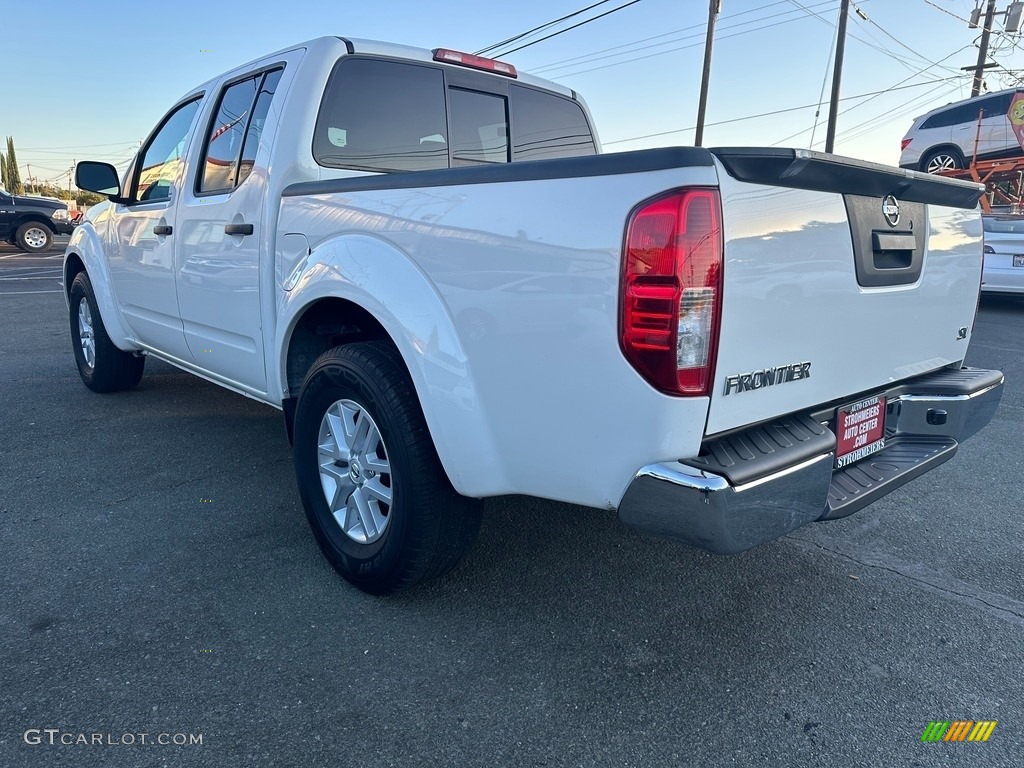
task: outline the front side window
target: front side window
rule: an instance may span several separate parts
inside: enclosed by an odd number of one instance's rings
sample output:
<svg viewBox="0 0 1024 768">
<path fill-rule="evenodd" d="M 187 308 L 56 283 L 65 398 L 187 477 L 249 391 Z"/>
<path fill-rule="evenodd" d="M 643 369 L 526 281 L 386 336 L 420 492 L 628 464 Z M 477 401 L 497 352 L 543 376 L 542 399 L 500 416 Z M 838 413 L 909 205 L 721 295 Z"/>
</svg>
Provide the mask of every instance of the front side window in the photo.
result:
<svg viewBox="0 0 1024 768">
<path fill-rule="evenodd" d="M 406 171 L 448 168 L 448 146 L 443 73 L 437 68 L 372 59 L 343 59 L 332 73 L 317 120 L 313 144 L 314 157 L 320 165 L 339 168 L 353 168 L 378 171 Z"/>
<path fill-rule="evenodd" d="M 143 152 L 132 197 L 136 200 L 143 202 L 169 199 L 170 190 L 178 176 L 191 126 L 201 100 L 197 98 L 177 108 L 166 120 Z"/>
<path fill-rule="evenodd" d="M 596 154 L 596 147 L 583 110 L 577 102 L 556 95 L 514 85 L 511 90 L 513 125 L 513 160 L 535 160 Z"/>
<path fill-rule="evenodd" d="M 228 86 L 222 94 L 215 117 L 210 126 L 203 152 L 202 173 L 197 189 L 200 194 L 230 191 L 242 183 L 251 171 L 272 97 L 283 70 L 278 69 L 251 77 Z"/>
</svg>

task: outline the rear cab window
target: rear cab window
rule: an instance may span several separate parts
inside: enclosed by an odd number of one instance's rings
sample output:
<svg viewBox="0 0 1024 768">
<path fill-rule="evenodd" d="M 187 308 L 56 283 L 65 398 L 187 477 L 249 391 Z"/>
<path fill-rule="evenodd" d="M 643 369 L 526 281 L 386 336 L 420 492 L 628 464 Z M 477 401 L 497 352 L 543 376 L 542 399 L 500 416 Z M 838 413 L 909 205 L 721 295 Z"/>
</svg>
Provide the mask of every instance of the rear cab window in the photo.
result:
<svg viewBox="0 0 1024 768">
<path fill-rule="evenodd" d="M 596 154 L 596 145 L 582 106 L 572 99 L 494 76 L 427 64 L 369 57 L 345 56 L 336 65 L 325 90 L 314 133 L 313 152 L 316 163 L 326 167 L 385 172 L 422 170 Z"/>
</svg>

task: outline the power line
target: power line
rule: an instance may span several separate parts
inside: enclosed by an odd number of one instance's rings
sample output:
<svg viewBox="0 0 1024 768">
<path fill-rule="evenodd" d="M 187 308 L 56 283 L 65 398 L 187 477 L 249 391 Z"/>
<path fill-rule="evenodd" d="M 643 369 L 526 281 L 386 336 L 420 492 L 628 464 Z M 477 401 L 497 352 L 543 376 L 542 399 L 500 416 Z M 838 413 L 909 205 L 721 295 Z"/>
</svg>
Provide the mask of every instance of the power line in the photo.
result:
<svg viewBox="0 0 1024 768">
<path fill-rule="evenodd" d="M 511 49 L 502 52 L 497 55 L 505 56 L 547 40 L 602 18 L 636 4 L 643 0 L 631 0 L 610 10 L 545 36 Z"/>
<path fill-rule="evenodd" d="M 599 66 L 558 75 L 558 80 L 582 74 L 601 70 L 658 56 L 699 46 L 701 42 L 690 44 L 616 62 Z M 771 24 L 735 32 L 729 35 L 720 35 L 716 36 L 717 41 L 767 29 L 800 20 L 799 16 L 791 19 L 785 19 Z"/>
<path fill-rule="evenodd" d="M 498 42 L 476 51 L 475 55 L 482 55 L 497 48 L 510 44 L 526 37 L 534 33 L 550 27 L 556 24 L 574 17 L 601 5 L 611 2 L 611 0 L 600 0 L 600 1 L 584 8 L 571 13 L 554 20 L 538 26 L 500 42 Z"/>
<path fill-rule="evenodd" d="M 612 55 L 612 57 L 623 56 L 640 51 L 680 42 L 689 39 L 699 39 L 704 36 L 704 32 L 684 35 L 678 38 L 644 46 L 632 47 L 638 44 L 692 30 L 702 29 L 704 25 L 692 25 L 668 32 L 599 50 L 529 69 L 531 73 L 536 74 L 588 64 L 600 59 L 601 54 L 624 48 L 630 49 Z M 795 13 L 794 9 L 780 13 L 772 14 L 732 24 L 719 24 L 715 27 L 719 32 L 757 24 L 770 19 Z M 789 0 L 781 0 L 761 8 L 745 11 L 720 18 L 729 20 L 775 5 L 781 5 Z M 696 47 L 699 43 L 658 52 L 665 53 Z M 832 4 L 832 0 L 825 0 L 810 7 L 817 7 Z M 724 35 L 716 34 L 716 39 L 724 39 L 735 35 Z M 767 28 L 762 26 L 746 30 L 744 32 L 756 31 Z M 799 19 L 794 17 L 788 21 L 794 21 Z M 636 60 L 632 59 L 618 63 Z"/>
<path fill-rule="evenodd" d="M 891 90 L 897 90 L 910 80 L 931 68 L 931 66 L 926 66 L 895 84 L 885 91 L 881 91 L 839 112 L 842 115 L 859 108 Z M 938 60 L 937 64 L 942 62 L 957 55 L 973 45 L 969 44 Z M 772 144 L 771 146 L 775 146 L 798 136 L 805 132 L 808 129 L 803 129 Z M 914 85 L 922 85 L 937 81 L 929 81 L 924 83 Z"/>
<path fill-rule="evenodd" d="M 667 37 L 692 30 L 702 30 L 704 25 L 696 24 L 636 40 L 549 63 L 535 67 L 530 67 L 529 71 L 533 74 L 574 64 L 590 63 L 581 60 L 596 57 L 602 54 L 636 45 L 636 44 Z M 733 24 L 722 23 L 716 26 L 719 31 L 756 23 L 790 13 L 794 10 L 788 10 L 778 14 L 773 14 Z M 777 0 L 762 7 L 721 16 L 722 22 L 746 15 L 778 5 L 788 4 L 788 0 Z M 632 49 L 616 55 L 622 55 L 687 39 L 702 37 L 703 31 L 676 39 Z M 816 7 L 832 4 L 832 0 L 824 0 L 811 6 Z"/>
<path fill-rule="evenodd" d="M 896 112 L 889 111 L 872 117 L 843 131 L 840 135 L 848 140 L 871 132 L 912 112 L 917 112 L 922 106 L 916 102 L 929 101 L 934 101 L 933 93 L 942 89 L 946 83 L 941 83 L 908 103 L 903 108 Z M 959 87 L 958 83 L 951 88 L 947 88 L 945 93 L 951 92 L 955 88 Z M 874 125 L 880 118 L 886 118 L 881 122 Z M 867 126 L 866 130 L 859 130 Z M 856 131 L 861 131 L 853 135 Z"/>
<path fill-rule="evenodd" d="M 818 103 L 812 103 L 795 107 L 785 108 L 762 113 L 706 123 L 707 126 L 722 125 L 781 114 L 816 107 Z M 893 91 L 925 86 L 941 82 L 950 82 L 956 78 L 941 78 L 939 79 L 906 85 L 898 88 L 892 88 L 850 96 L 842 97 L 840 101 L 863 98 Z M 696 126 L 665 131 L 606 142 L 601 142 L 604 146 L 694 130 Z"/>
<path fill-rule="evenodd" d="M 904 66 L 910 68 L 917 65 L 908 61 L 904 58 L 895 54 L 890 50 L 881 46 L 877 45 L 851 33 L 848 36 L 867 46 L 880 52 Z M 803 10 L 809 15 L 826 25 L 835 28 L 836 24 L 823 16 L 811 10 L 796 0 L 788 0 L 794 5 Z M 935 66 L 935 63 L 930 61 L 919 54 L 915 52 L 916 57 Z M 944 67 L 949 71 L 954 72 L 954 68 Z"/>
<path fill-rule="evenodd" d="M 17 152 L 28 151 L 48 151 L 64 149 L 74 149 L 100 147 L 111 146 L 115 146 L 127 143 L 127 141 L 118 141 L 114 142 L 98 144 L 82 145 L 69 145 L 43 148 L 29 147 L 22 147 L 18 148 Z"/>
</svg>

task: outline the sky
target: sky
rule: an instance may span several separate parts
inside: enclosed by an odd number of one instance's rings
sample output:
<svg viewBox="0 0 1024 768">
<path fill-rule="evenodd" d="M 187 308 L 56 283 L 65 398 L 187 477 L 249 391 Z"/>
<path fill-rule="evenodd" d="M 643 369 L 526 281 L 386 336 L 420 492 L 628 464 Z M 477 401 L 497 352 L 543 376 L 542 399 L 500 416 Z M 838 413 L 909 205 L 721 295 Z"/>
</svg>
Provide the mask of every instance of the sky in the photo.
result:
<svg viewBox="0 0 1024 768">
<path fill-rule="evenodd" d="M 328 34 L 474 52 L 592 4 L 598 0 L 519 0 L 513 3 L 462 0 L 347 2 L 336 0 L 246 0 L 178 0 L 172 4 L 116 0 L 50 4 L 47 23 L 40 25 L 38 5 L 27 0 L 0 0 L 6 33 L 0 88 L 0 137 L 13 135 L 22 175 L 66 185 L 75 159 L 107 160 L 122 168 L 162 115 L 187 90 L 238 65 L 294 43 Z M 506 45 L 496 57 L 576 90 L 587 101 L 606 152 L 694 143 L 708 0 L 637 0 L 619 11 L 512 53 Z M 710 83 L 704 145 L 823 147 L 829 95 L 832 51 L 841 0 L 721 0 Z M 900 140 L 917 114 L 970 95 L 971 74 L 959 70 L 976 62 L 978 31 L 965 23 L 976 0 L 854 0 L 850 12 L 835 152 L 893 165 L 898 162 Z M 988 70 L 985 81 L 991 91 L 1018 85 L 1014 70 L 1024 70 L 1024 42 L 997 26 L 990 56 L 1001 68 Z M 631 1 L 612 0 L 515 44 L 520 45 Z"/>
</svg>

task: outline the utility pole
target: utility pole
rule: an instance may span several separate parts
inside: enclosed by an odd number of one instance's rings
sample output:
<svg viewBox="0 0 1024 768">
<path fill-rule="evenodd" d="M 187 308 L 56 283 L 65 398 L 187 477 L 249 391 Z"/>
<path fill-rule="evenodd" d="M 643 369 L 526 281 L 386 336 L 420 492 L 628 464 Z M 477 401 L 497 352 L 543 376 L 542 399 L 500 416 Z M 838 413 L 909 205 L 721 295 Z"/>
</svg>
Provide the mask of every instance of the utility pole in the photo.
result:
<svg viewBox="0 0 1024 768">
<path fill-rule="evenodd" d="M 972 86 L 971 97 L 975 97 L 979 95 L 983 81 L 983 76 L 988 50 L 989 39 L 992 29 L 994 16 L 996 9 L 996 0 L 988 0 L 985 15 L 985 20 L 979 47 L 979 54 L 977 63 L 974 69 L 974 78 Z"/>
<path fill-rule="evenodd" d="M 695 146 L 702 146 L 706 111 L 715 24 L 721 9 L 721 0 L 709 0 L 709 13 L 704 55 L 704 60 L 697 119 L 696 133 L 694 142 Z"/>
<path fill-rule="evenodd" d="M 835 59 L 833 72 L 829 115 L 826 136 L 825 153 L 833 153 L 839 102 L 839 98 L 844 52 L 849 4 L 849 0 L 842 0 L 837 34 Z"/>
</svg>

